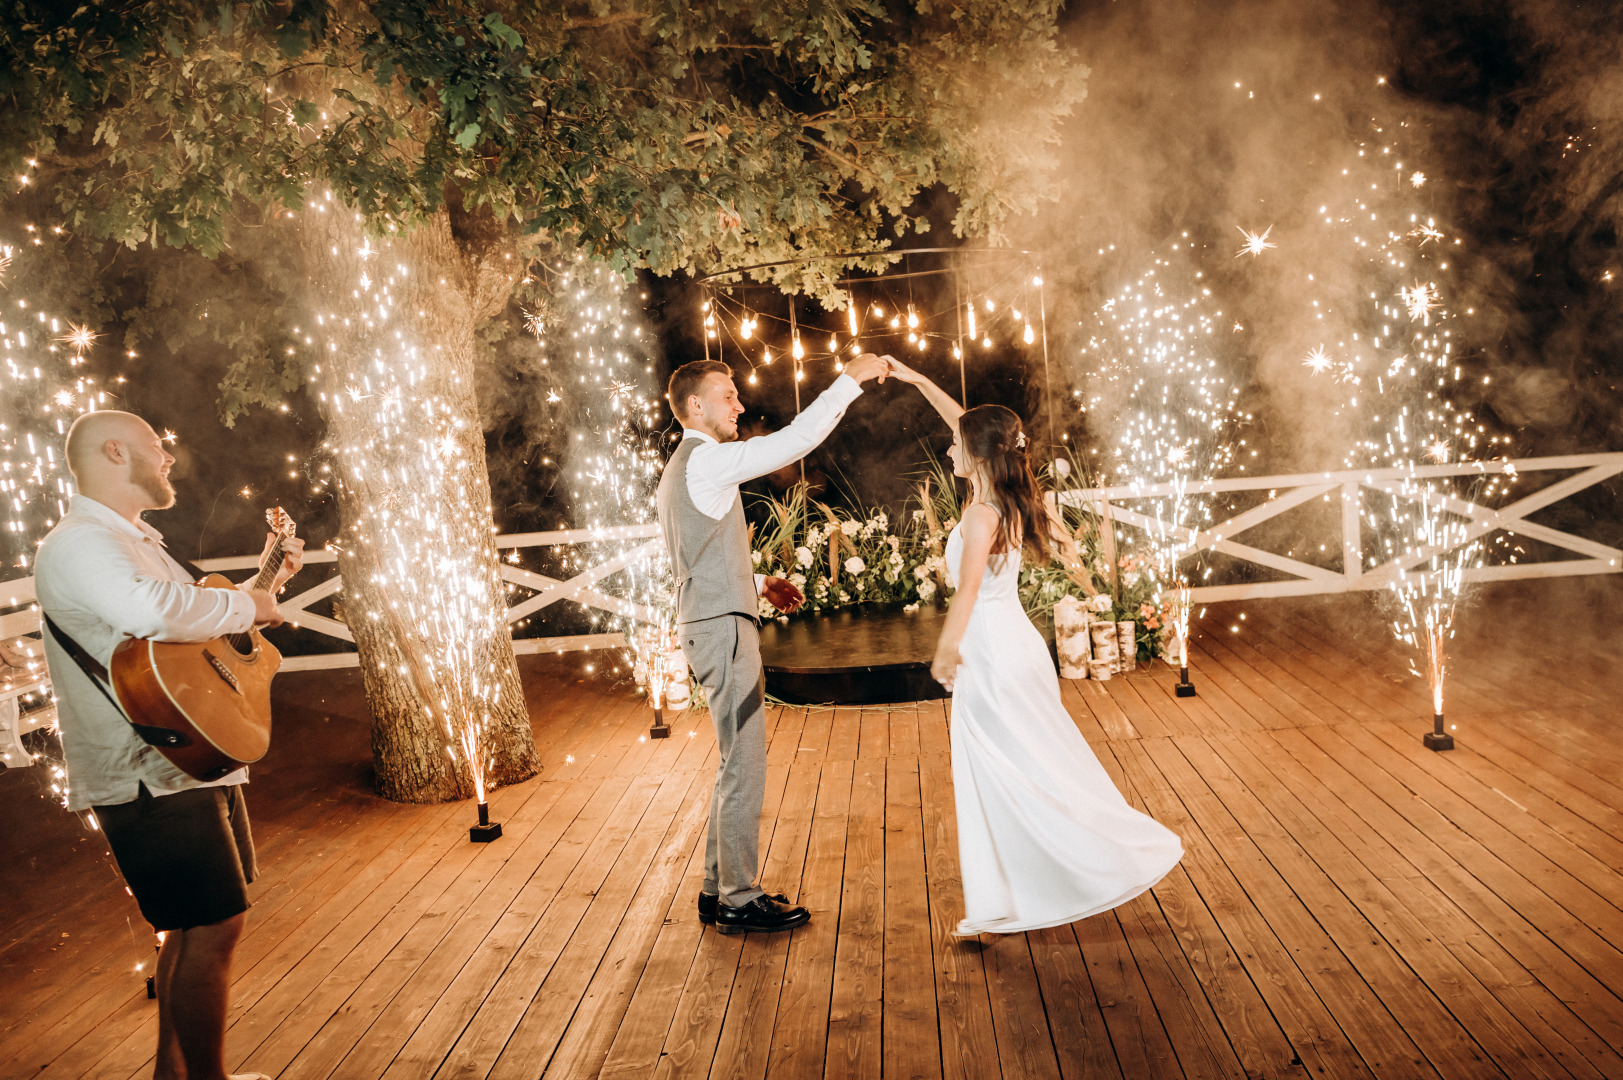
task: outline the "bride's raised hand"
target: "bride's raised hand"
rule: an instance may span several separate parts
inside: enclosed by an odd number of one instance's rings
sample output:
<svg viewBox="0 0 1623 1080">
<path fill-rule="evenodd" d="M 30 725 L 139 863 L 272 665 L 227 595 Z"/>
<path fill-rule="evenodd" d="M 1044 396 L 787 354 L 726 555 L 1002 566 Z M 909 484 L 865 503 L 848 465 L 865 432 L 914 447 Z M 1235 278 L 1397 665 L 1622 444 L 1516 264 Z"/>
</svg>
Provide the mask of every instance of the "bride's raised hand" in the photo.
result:
<svg viewBox="0 0 1623 1080">
<path fill-rule="evenodd" d="M 920 385 L 928 381 L 926 377 L 887 353 L 882 358 L 889 366 L 891 376 L 903 382 L 915 385 Z"/>
</svg>

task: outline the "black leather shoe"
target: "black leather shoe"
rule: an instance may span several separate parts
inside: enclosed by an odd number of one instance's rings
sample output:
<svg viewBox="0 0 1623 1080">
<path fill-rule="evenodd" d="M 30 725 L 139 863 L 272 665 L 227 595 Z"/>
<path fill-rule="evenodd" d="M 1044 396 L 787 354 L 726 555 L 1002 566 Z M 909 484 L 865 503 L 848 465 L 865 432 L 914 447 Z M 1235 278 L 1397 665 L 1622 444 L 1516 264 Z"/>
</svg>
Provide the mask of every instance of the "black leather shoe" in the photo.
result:
<svg viewBox="0 0 1623 1080">
<path fill-rule="evenodd" d="M 719 897 L 714 894 L 708 894 L 701 891 L 698 898 L 698 916 L 701 923 L 705 925 L 713 925 L 716 921 L 716 914 L 719 904 Z M 783 904 L 788 904 L 787 898 L 782 895 L 767 894 L 773 899 Z"/>
<path fill-rule="evenodd" d="M 725 934 L 735 934 L 749 932 L 774 932 L 794 929 L 808 922 L 811 914 L 805 907 L 790 905 L 779 898 L 763 895 L 747 904 L 737 907 L 718 905 L 715 927 L 718 932 Z"/>
</svg>

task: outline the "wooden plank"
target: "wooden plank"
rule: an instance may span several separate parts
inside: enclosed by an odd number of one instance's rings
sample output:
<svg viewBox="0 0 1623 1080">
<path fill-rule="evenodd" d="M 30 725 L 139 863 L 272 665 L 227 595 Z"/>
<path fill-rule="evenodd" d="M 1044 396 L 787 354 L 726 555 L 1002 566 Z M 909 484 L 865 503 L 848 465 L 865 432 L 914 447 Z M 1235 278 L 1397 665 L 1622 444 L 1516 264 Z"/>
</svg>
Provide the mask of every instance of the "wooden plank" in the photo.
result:
<svg viewBox="0 0 1623 1080">
<path fill-rule="evenodd" d="M 1430 936 L 1397 903 L 1358 905 L 1315 859 L 1302 850 L 1288 826 L 1304 824 L 1298 816 L 1282 823 L 1205 740 L 1178 740 L 1177 746 L 1231 815 L 1336 944 L 1440 1074 L 1470 1078 L 1513 1064 L 1545 1076 L 1556 1076 L 1535 1040 L 1495 1038 L 1492 1031 L 1473 1038 L 1473 1029 L 1511 1018 L 1476 987 L 1453 991 L 1473 979 L 1439 947 L 1408 946 L 1411 940 L 1422 942 Z M 1330 862 L 1338 854 L 1332 837 L 1316 831 L 1308 837 L 1318 861 Z M 1253 774 L 1260 791 L 1271 795 L 1276 786 L 1270 777 Z M 1350 857 L 1340 867 L 1357 881 Z"/>
<path fill-rule="evenodd" d="M 738 977 L 744 952 L 755 935 L 722 935 L 713 931 L 705 933 L 695 964 L 691 968 L 676 1005 L 674 1016 L 655 1075 L 659 1077 L 705 1077 L 717 1058 L 717 1048 L 732 989 Z M 789 774 L 788 767 L 768 764 L 762 816 L 763 825 L 770 830 L 777 819 Z M 733 943 L 725 946 L 712 945 L 712 938 Z M 776 889 L 769 881 L 764 887 Z"/>
<path fill-rule="evenodd" d="M 1077 692 L 1077 700 L 1087 708 L 1109 740 L 1140 738 L 1139 733 L 1120 706 L 1105 689 L 1105 684 L 1098 680 L 1089 679 L 1072 683 Z"/>
<path fill-rule="evenodd" d="M 858 1079 L 881 1076 L 882 999 L 883 983 L 885 769 L 883 759 L 864 758 L 856 761 L 851 792 L 838 932 L 829 1011 L 825 1076 Z M 863 726 L 864 744 L 871 745 L 867 738 L 870 727 L 865 712 Z"/>
<path fill-rule="evenodd" d="M 1521 950 L 1522 933 L 1512 921 L 1494 919 L 1492 906 L 1475 904 L 1462 890 L 1447 894 L 1416 866 L 1432 843 L 1308 743 L 1292 753 L 1271 739 L 1248 740 L 1244 748 L 1266 763 L 1275 778 L 1334 832 L 1335 837 L 1421 920 L 1427 931 L 1441 941 L 1481 984 L 1501 1000 L 1570 1074 L 1623 1074 L 1623 1061 L 1540 981 L 1528 972 L 1505 947 Z M 1493 895 L 1477 885 L 1483 896 Z"/>
<path fill-rule="evenodd" d="M 1442 765 L 1415 740 L 1412 753 L 1404 753 L 1363 728 L 1340 728 L 1337 735 L 1403 783 L 1455 829 L 1465 832 L 1484 852 L 1539 891 L 1542 910 L 1562 909 L 1555 925 L 1540 923 L 1548 933 L 1559 934 L 1561 946 L 1610 986 L 1623 986 L 1623 953 L 1614 943 L 1623 941 L 1623 914 L 1592 887 L 1613 876 L 1607 867 L 1564 844 L 1534 823 L 1526 823 L 1526 837 L 1505 828 L 1494 814 L 1487 813 L 1451 791 L 1428 770 Z"/>
<path fill-rule="evenodd" d="M 1027 936 L 1062 1077 L 1068 1080 L 1106 1080 L 1146 1074 L 1128 1074 L 1118 1060 L 1102 1010 L 1109 1006 L 1097 997 L 1076 931 L 1070 925 L 1027 932 Z"/>
<path fill-rule="evenodd" d="M 618 981 L 608 956 L 614 939 L 624 929 L 622 947 L 640 962 L 642 944 L 656 933 L 658 914 L 653 898 L 635 912 L 631 908 L 640 885 L 655 868 L 654 861 L 674 829 L 676 850 L 686 849 L 701 819 L 689 800 L 697 778 L 688 773 L 667 775 L 623 846 L 614 854 L 612 867 L 593 892 L 589 902 L 488 1075 L 493 1078 L 533 1077 L 543 1074 L 571 1024 L 581 1023 L 582 1041 L 574 1054 L 590 1054 L 599 1035 L 592 1031 L 601 1009 L 614 1000 Z M 597 995 L 589 995 L 591 980 L 606 962 L 610 965 Z M 602 1063 L 602 1054 L 581 1062 L 594 1073 Z M 420 1074 L 408 1069 L 399 1073 L 402 1078 Z M 555 1075 L 576 1075 L 564 1069 Z M 687 802 L 689 813 L 680 813 Z"/>
<path fill-rule="evenodd" d="M 1101 746 L 1109 739 L 1105 730 L 1082 698 L 1077 688 L 1079 680 L 1060 679 L 1061 700 L 1066 706 L 1067 711 L 1087 741 L 1096 747 Z"/>
<path fill-rule="evenodd" d="M 921 757 L 919 770 L 928 902 L 936 1000 L 940 1026 L 943 1073 L 949 1077 L 992 1077 L 1001 1073 L 987 980 L 979 942 L 954 939 L 953 933 L 964 912 L 950 762 L 946 754 L 938 752 Z"/>
<path fill-rule="evenodd" d="M 799 899 L 811 911 L 811 923 L 791 934 L 773 1032 L 768 1074 L 775 1080 L 807 1080 L 822 1077 L 835 960 L 841 913 L 842 881 L 847 852 L 847 833 L 854 768 L 850 761 L 833 761 L 820 766 L 818 787 Z"/>
<path fill-rule="evenodd" d="M 1184 873 L 1258 990 L 1294 1053 L 1292 1063 L 1299 1063 L 1309 1075 L 1369 1077 L 1371 1072 L 1332 1013 L 1292 958 L 1293 949 L 1281 941 L 1185 806 L 1181 792 L 1161 772 L 1142 741 L 1112 745 L 1112 751 L 1153 817 L 1180 835 L 1186 852 L 1177 874 Z M 1261 1033 L 1264 1047 L 1272 1043 L 1262 1025 L 1253 1025 L 1250 1030 Z M 1275 1058 L 1270 1064 L 1277 1069 L 1283 1064 Z"/>
<path fill-rule="evenodd" d="M 888 710 L 889 734 L 889 756 L 916 760 L 920 752 L 920 723 L 919 708 L 924 707 L 924 703 L 918 703 L 917 707 L 913 705 L 897 705 Z"/>
<path fill-rule="evenodd" d="M 1547 899 L 1501 865 L 1472 849 L 1476 846 L 1390 776 L 1344 744 L 1336 745 L 1334 757 L 1316 743 L 1332 733 L 1329 728 L 1275 734 L 1283 749 L 1312 768 L 1316 777 L 1339 794 L 1378 835 L 1388 839 L 1405 859 L 1510 953 L 1519 965 L 1550 990 L 1608 1045 L 1623 1046 L 1623 1014 L 1615 994 L 1547 936 L 1561 929 L 1548 915 Z M 1450 840 L 1446 852 L 1437 841 L 1439 836 Z"/>
<path fill-rule="evenodd" d="M 1166 1032 L 1114 912 L 1109 912 L 1071 924 L 1103 1015 L 1122 1075 L 1130 1077 L 1181 1077 L 1185 1075 Z"/>
<path fill-rule="evenodd" d="M 1228 868 L 1240 880 L 1259 911 L 1282 939 L 1289 940 L 1296 965 L 1340 1024 L 1376 1076 L 1432 1076 L 1438 1073 L 1346 952 L 1356 934 L 1369 934 L 1367 924 L 1350 930 L 1339 943 L 1307 907 L 1227 810 L 1211 786 L 1218 778 L 1205 776 L 1193 767 L 1182 749 L 1185 739 L 1168 742 L 1147 741 L 1144 746 L 1165 777 L 1178 788 L 1179 794 Z M 1367 967 L 1379 968 L 1381 955 L 1374 951 L 1358 956 Z M 1400 985 L 1379 969 L 1375 981 L 1384 988 Z M 1405 994 L 1405 1005 L 1419 1009 L 1426 1004 L 1419 995 Z"/>
<path fill-rule="evenodd" d="M 702 925 L 698 920 L 695 899 L 704 877 L 705 824 L 713 781 L 712 770 L 703 770 L 694 802 L 701 811 L 701 824 L 690 851 L 683 877 L 620 1023 L 599 1074 L 601 1080 L 627 1080 L 634 1077 L 650 1077 L 655 1070 L 682 990 L 702 938 Z"/>
<path fill-rule="evenodd" d="M 248 1059 L 256 1070 L 291 1078 L 326 1077 L 334 1073 L 432 953 L 459 914 L 507 864 L 504 857 L 514 849 L 492 851 L 492 846 L 469 844 L 459 822 L 454 848 L 350 951 L 288 1015 Z M 539 804 L 531 800 L 512 813 L 500 815 L 518 843 L 533 829 L 540 815 L 526 809 Z M 400 1044 L 391 1037 L 390 1055 Z"/>
<path fill-rule="evenodd" d="M 596 891 L 612 870 L 612 864 L 657 791 L 647 780 L 634 784 L 625 778 L 613 777 L 603 781 L 536 869 L 515 907 L 516 916 L 504 928 L 505 965 L 484 994 L 477 1011 L 451 1046 L 437 1076 L 486 1076 L 509 1040 Z"/>
<path fill-rule="evenodd" d="M 893 754 L 887 761 L 884 823 L 883 988 L 883 1075 L 888 1078 L 939 1079 L 943 1076 L 937 1006 L 935 997 L 925 865 L 919 763 L 917 757 Z M 917 720 L 912 725 L 892 726 L 892 747 L 896 747 L 898 730 L 912 735 L 902 743 L 917 749 Z"/>
<path fill-rule="evenodd" d="M 1130 676 L 1118 675 L 1112 679 L 1099 684 L 1111 702 L 1120 708 L 1140 738 L 1153 738 L 1165 736 L 1173 732 L 1165 721 L 1146 706 L 1141 696 L 1135 692 L 1129 684 Z"/>
<path fill-rule="evenodd" d="M 888 710 L 880 708 L 864 709 L 861 713 L 858 760 L 881 760 L 890 754 L 890 719 Z"/>
<path fill-rule="evenodd" d="M 1569 1076 L 1572 1069 L 1552 1056 L 1518 1017 L 1455 954 L 1460 939 L 1424 916 L 1431 913 L 1423 904 L 1418 911 L 1392 890 L 1339 839 L 1337 830 L 1320 820 L 1319 814 L 1329 815 L 1323 798 L 1308 806 L 1284 786 L 1267 762 L 1251 751 L 1260 740 L 1216 740 L 1211 748 L 1244 781 L 1294 839 L 1308 850 L 1330 880 L 1370 921 L 1384 942 L 1409 965 L 1506 1075 Z M 1431 1055 L 1435 1042 L 1429 1038 L 1423 1044 Z M 1403 893 L 1412 894 L 1413 887 L 1405 883 Z"/>
<path fill-rule="evenodd" d="M 1025 934 L 1000 935 L 982 934 L 979 941 L 988 986 L 997 1052 L 1004 1074 L 1030 1078 L 1060 1078 L 1057 1056 L 1037 977 L 1030 944 Z"/>
<path fill-rule="evenodd" d="M 862 717 L 861 710 L 849 708 L 838 708 L 833 711 L 830 734 L 825 759 L 831 761 L 856 761 L 859 745 L 859 735 Z"/>
<path fill-rule="evenodd" d="M 748 935 L 722 1023 L 710 1076 L 714 1078 L 766 1078 L 788 955 L 795 930 L 787 933 Z M 794 901 L 799 897 L 821 768 L 817 761 L 803 760 L 792 765 L 764 859 L 762 880 Z"/>
</svg>

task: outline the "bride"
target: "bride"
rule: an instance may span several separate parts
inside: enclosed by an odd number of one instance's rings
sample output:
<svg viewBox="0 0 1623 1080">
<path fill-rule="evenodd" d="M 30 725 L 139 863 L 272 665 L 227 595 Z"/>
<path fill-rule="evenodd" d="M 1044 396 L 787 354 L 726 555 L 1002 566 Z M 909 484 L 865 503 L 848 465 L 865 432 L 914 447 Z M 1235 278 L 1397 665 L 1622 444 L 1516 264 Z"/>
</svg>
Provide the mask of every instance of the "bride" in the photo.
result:
<svg viewBox="0 0 1623 1080">
<path fill-rule="evenodd" d="M 966 916 L 956 934 L 1012 933 L 1066 924 L 1116 907 L 1154 886 L 1183 856 L 1178 836 L 1128 804 L 1075 725 L 1061 701 L 1056 671 L 1044 640 L 1023 611 L 1018 591 L 1022 547 L 1045 561 L 1049 553 L 1048 520 L 1017 414 L 999 405 L 983 405 L 966 411 L 927 378 L 890 357 L 891 376 L 916 386 L 955 432 L 949 455 L 956 475 L 970 479 L 971 499 L 947 541 L 946 566 L 957 587 L 932 665 L 932 675 L 952 692 L 951 756 Z"/>
</svg>

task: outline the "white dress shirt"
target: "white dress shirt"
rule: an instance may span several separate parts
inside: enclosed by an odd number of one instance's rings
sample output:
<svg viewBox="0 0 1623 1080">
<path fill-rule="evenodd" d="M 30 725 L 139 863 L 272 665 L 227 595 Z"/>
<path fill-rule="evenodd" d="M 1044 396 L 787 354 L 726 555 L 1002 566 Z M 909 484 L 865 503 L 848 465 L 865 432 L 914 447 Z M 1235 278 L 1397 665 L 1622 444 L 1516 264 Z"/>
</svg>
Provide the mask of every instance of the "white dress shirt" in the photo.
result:
<svg viewBox="0 0 1623 1080">
<path fill-rule="evenodd" d="M 686 476 L 689 497 L 699 511 L 718 521 L 729 512 L 743 482 L 771 473 L 800 459 L 823 442 L 844 415 L 850 404 L 863 393 L 860 383 L 843 373 L 786 427 L 771 434 L 722 444 L 706 433 L 686 427 L 683 438 L 701 441 L 689 457 Z M 764 587 L 765 575 L 755 574 L 757 593 Z"/>
<path fill-rule="evenodd" d="M 204 642 L 220 635 L 245 632 L 254 625 L 254 601 L 245 591 L 195 588 L 188 573 L 165 553 L 160 532 L 143 521 L 132 523 L 102 503 L 82 495 L 75 495 L 65 516 L 41 543 L 35 563 L 36 593 L 41 609 L 92 657 L 109 668 L 115 648 L 127 638 Z M 197 782 L 137 737 L 125 716 L 111 704 L 69 654 L 59 648 L 49 631 L 43 634 L 68 773 L 69 810 L 133 801 L 142 782 L 154 796 L 193 788 L 237 784 L 247 780 L 246 768 L 211 783 Z"/>
</svg>

